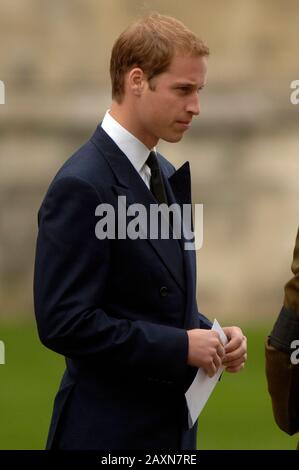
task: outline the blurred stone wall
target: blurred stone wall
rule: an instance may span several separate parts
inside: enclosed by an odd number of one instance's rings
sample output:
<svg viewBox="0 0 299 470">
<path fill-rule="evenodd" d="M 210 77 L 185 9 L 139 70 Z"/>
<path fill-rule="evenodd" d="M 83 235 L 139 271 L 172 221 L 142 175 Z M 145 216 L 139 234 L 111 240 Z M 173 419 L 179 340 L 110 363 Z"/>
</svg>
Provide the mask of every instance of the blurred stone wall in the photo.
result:
<svg viewBox="0 0 299 470">
<path fill-rule="evenodd" d="M 198 253 L 198 301 L 200 309 L 210 317 L 217 316 L 218 320 L 272 321 L 282 302 L 283 285 L 290 276 L 290 265 L 299 217 L 299 141 L 298 136 L 299 108 L 290 103 L 290 81 L 299 79 L 298 60 L 298 25 L 299 3 L 292 0 L 268 0 L 186 1 L 177 5 L 172 1 L 84 0 L 0 0 L 0 79 L 6 84 L 6 104 L 0 106 L 0 314 L 2 319 L 32 315 L 32 279 L 38 207 L 50 181 L 64 160 L 90 136 L 110 103 L 109 63 L 110 51 L 116 36 L 135 18 L 151 10 L 176 16 L 207 41 L 211 49 L 209 64 L 209 82 L 202 95 L 202 113 L 182 142 L 175 145 L 161 142 L 159 149 L 177 166 L 189 159 L 192 170 L 194 202 L 204 203 L 204 246 Z"/>
</svg>

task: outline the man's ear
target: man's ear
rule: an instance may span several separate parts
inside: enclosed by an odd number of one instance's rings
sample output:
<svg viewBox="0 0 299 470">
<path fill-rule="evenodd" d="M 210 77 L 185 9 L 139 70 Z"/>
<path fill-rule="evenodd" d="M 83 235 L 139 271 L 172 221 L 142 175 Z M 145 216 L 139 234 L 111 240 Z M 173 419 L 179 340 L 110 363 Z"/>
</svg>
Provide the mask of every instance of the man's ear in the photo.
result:
<svg viewBox="0 0 299 470">
<path fill-rule="evenodd" d="M 145 78 L 146 78 L 141 68 L 137 67 L 135 67 L 129 72 L 128 77 L 128 86 L 131 91 L 135 96 L 139 96 L 141 95 L 144 88 L 145 82 Z"/>
</svg>

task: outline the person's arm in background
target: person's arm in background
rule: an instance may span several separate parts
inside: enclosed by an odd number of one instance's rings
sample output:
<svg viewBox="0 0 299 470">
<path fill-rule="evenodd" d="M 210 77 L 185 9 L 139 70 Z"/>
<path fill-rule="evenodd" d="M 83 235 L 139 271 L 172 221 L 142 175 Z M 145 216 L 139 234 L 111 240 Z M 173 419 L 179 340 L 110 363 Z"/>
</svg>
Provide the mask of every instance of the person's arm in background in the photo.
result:
<svg viewBox="0 0 299 470">
<path fill-rule="evenodd" d="M 291 346 L 292 342 L 299 339 L 299 229 L 298 231 L 292 266 L 293 278 L 286 284 L 285 289 L 284 305 L 282 308 L 266 344 L 265 350 L 266 356 L 266 373 L 268 384 L 268 389 L 271 396 L 274 416 L 279 427 L 284 431 L 291 435 L 299 431 L 299 364 L 292 364 L 291 360 L 291 356 L 294 351 Z"/>
</svg>

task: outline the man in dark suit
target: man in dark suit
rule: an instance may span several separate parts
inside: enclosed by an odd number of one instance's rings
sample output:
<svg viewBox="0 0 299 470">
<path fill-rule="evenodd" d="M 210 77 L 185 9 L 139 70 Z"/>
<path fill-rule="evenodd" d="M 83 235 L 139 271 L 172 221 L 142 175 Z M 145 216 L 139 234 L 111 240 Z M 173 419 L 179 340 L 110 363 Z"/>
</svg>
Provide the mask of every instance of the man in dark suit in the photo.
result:
<svg viewBox="0 0 299 470">
<path fill-rule="evenodd" d="M 49 348 L 66 357 L 66 368 L 55 402 L 47 447 L 57 449 L 196 449 L 196 426 L 188 430 L 188 416 L 184 394 L 200 366 L 212 377 L 222 363 L 229 372 L 236 372 L 243 368 L 246 357 L 246 339 L 238 327 L 223 328 L 230 342 L 224 348 L 217 333 L 210 330 L 211 324 L 197 309 L 196 296 L 195 252 L 184 249 L 184 239 L 174 237 L 175 215 L 168 225 L 171 237 L 133 237 L 119 232 L 121 221 L 111 213 L 123 200 L 131 210 L 136 203 L 142 204 L 148 214 L 151 206 L 160 203 L 184 205 L 191 203 L 189 164 L 184 164 L 178 171 L 154 149 L 160 138 L 170 142 L 178 142 L 199 110 L 198 91 L 205 85 L 208 48 L 181 23 L 172 18 L 153 14 L 131 26 L 116 41 L 111 55 L 112 105 L 90 140 L 65 163 L 53 180 L 40 208 L 34 283 L 35 309 L 40 339 Z M 111 216 L 104 228 L 96 215 L 104 215 L 103 207 Z M 101 236 L 106 229 L 107 237 Z"/>
<path fill-rule="evenodd" d="M 299 230 L 298 230 L 292 265 L 293 278 L 286 284 L 285 289 L 284 305 L 282 308 L 266 344 L 266 373 L 269 392 L 271 396 L 274 416 L 279 427 L 286 432 L 291 435 L 299 431 Z"/>
</svg>

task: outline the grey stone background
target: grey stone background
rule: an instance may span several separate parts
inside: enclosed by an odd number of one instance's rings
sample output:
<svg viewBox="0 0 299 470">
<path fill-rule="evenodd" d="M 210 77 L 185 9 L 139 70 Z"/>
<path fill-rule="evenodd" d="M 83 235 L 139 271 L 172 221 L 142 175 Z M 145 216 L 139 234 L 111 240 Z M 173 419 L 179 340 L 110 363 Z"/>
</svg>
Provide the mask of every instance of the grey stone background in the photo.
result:
<svg viewBox="0 0 299 470">
<path fill-rule="evenodd" d="M 110 103 L 109 61 L 111 48 L 116 37 L 131 21 L 151 10 L 175 16 L 206 40 L 210 48 L 208 85 L 202 94 L 202 113 L 182 142 L 176 145 L 161 142 L 159 148 L 177 167 L 187 160 L 191 163 L 194 202 L 204 204 L 204 246 L 198 253 L 198 301 L 200 309 L 212 319 L 215 315 L 220 322 L 235 320 L 239 322 L 259 321 L 272 323 L 282 303 L 283 286 L 290 276 L 290 266 L 299 219 L 299 107 L 290 103 L 290 82 L 299 78 L 298 42 L 299 38 L 299 3 L 294 0 L 229 0 L 225 2 L 189 0 L 178 3 L 168 0 L 155 1 L 115 0 L 0 0 L 0 78 L 6 85 L 6 104 L 0 106 L 0 318 L 6 321 L 33 316 L 32 281 L 38 207 L 50 181 L 60 166 L 91 134 Z"/>
</svg>

